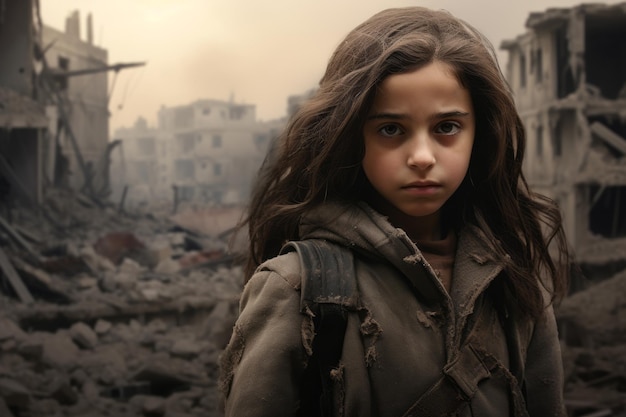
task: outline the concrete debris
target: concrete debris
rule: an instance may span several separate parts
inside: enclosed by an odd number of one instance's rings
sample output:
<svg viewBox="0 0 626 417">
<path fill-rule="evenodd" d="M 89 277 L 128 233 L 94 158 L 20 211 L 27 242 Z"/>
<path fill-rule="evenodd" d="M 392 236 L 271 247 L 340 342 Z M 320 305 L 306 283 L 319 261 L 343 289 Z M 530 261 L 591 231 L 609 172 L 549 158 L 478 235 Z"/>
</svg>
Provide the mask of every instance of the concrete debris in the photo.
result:
<svg viewBox="0 0 626 417">
<path fill-rule="evenodd" d="M 167 218 L 120 213 L 107 206 L 88 204 L 67 190 L 49 190 L 44 204 L 53 220 L 35 213 L 37 209 L 25 207 L 14 209 L 2 230 L 12 229 L 0 238 L 0 249 L 5 255 L 4 269 L 10 268 L 15 282 L 24 289 L 19 295 L 9 283 L 6 273 L 0 274 L 0 397 L 0 415 L 9 417 L 68 416 L 165 416 L 188 415 L 219 416 L 217 387 L 218 359 L 234 323 L 243 279 L 241 266 L 234 264 L 225 237 L 210 236 L 179 225 Z"/>
<path fill-rule="evenodd" d="M 590 410 L 607 409 L 610 413 L 606 416 L 623 415 L 626 410 L 626 351 L 626 306 L 626 269 L 612 277 L 595 284 L 588 289 L 573 294 L 563 301 L 558 310 L 558 317 L 560 333 L 563 343 L 563 353 L 567 392 L 565 398 L 578 400 L 586 399 L 587 403 L 575 407 L 572 403 L 570 408 L 580 410 L 586 409 Z"/>
</svg>

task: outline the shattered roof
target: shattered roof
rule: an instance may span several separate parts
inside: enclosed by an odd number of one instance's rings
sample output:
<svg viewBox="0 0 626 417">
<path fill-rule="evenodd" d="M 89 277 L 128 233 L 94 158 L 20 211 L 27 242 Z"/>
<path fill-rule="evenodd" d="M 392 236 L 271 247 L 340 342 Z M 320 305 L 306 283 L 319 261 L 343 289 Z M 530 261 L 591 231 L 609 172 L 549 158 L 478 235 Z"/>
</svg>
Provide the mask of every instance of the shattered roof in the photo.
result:
<svg viewBox="0 0 626 417">
<path fill-rule="evenodd" d="M 44 107 L 32 99 L 13 90 L 0 86 L 0 129 L 25 128 L 44 128 L 48 126 L 48 120 L 46 116 Z"/>
<path fill-rule="evenodd" d="M 527 19 L 525 24 L 527 28 L 535 28 L 547 25 L 555 22 L 568 20 L 573 12 L 581 13 L 586 15 L 593 14 L 601 14 L 609 17 L 619 11 L 626 14 L 626 2 L 622 2 L 614 5 L 608 5 L 601 3 L 584 3 L 578 6 L 571 8 L 550 8 L 543 12 L 532 12 Z"/>
</svg>

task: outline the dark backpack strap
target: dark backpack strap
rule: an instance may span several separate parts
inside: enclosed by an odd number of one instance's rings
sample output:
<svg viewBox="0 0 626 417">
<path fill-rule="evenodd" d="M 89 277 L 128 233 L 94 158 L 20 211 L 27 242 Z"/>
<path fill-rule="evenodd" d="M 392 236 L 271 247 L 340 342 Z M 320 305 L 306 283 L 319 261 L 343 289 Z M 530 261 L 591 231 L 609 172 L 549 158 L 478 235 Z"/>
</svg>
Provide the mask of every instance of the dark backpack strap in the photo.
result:
<svg viewBox="0 0 626 417">
<path fill-rule="evenodd" d="M 313 318 L 315 334 L 313 342 L 313 353 L 306 371 L 301 392 L 301 415 L 322 416 L 332 416 L 334 408 L 332 370 L 337 368 L 341 357 L 347 322 L 347 310 L 356 308 L 357 293 L 353 254 L 349 249 L 322 240 L 313 239 L 295 242 L 290 242 L 282 249 L 281 253 L 296 251 L 299 256 L 301 264 L 301 312 L 309 310 L 315 314 Z"/>
</svg>

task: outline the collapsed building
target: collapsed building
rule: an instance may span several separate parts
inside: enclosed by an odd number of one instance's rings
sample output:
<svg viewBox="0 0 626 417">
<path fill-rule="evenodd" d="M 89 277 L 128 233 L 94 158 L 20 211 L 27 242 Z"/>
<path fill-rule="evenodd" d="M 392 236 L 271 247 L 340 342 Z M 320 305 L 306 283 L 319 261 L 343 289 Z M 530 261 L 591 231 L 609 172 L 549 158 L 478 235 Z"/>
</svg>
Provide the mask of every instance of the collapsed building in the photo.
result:
<svg viewBox="0 0 626 417">
<path fill-rule="evenodd" d="M 551 8 L 543 12 L 531 13 L 526 20 L 526 32 L 500 45 L 509 54 L 506 72 L 527 137 L 524 171 L 531 189 L 553 198 L 560 207 L 569 244 L 574 251 L 575 261 L 581 274 L 572 274 L 571 294 L 558 306 L 557 315 L 562 346 L 566 381 L 566 402 L 570 416 L 623 416 L 626 409 L 626 349 L 623 326 L 623 315 L 626 305 L 623 294 L 626 290 L 626 2 L 614 5 L 584 4 L 570 8 Z"/>
<path fill-rule="evenodd" d="M 216 375 L 218 353 L 228 338 L 240 280 L 220 238 L 198 235 L 167 220 L 137 216 L 115 210 L 107 201 L 109 156 L 116 143 L 108 141 L 108 72 L 142 64 L 107 64 L 107 51 L 92 44 L 91 18 L 87 18 L 87 41 L 80 39 L 79 13 L 69 15 L 64 32 L 43 26 L 38 0 L 7 0 L 0 6 L 0 223 L 0 417 L 70 416 L 216 415 Z"/>
<path fill-rule="evenodd" d="M 604 278 L 626 267 L 626 151 L 626 2 L 614 5 L 584 4 L 571 8 L 552 8 L 540 13 L 531 13 L 526 21 L 527 32 L 512 40 L 504 41 L 500 47 L 508 52 L 507 77 L 514 93 L 518 109 L 527 131 L 527 144 L 524 170 L 531 188 L 553 198 L 559 205 L 563 213 L 566 234 L 585 275 L 591 279 Z"/>
<path fill-rule="evenodd" d="M 67 16 L 64 32 L 44 25 L 38 0 L 4 2 L 0 11 L 0 78 L 0 185 L 2 200 L 19 200 L 37 204 L 41 203 L 45 186 L 72 188 L 95 200 L 105 200 L 110 193 L 109 178 L 110 153 L 117 143 L 109 141 L 109 97 L 108 74 L 113 71 L 116 75 L 122 69 L 144 64 L 140 63 L 120 63 L 109 66 L 107 50 L 94 44 L 91 14 L 86 19 L 86 40 L 81 37 L 80 14 L 76 11 Z"/>
</svg>

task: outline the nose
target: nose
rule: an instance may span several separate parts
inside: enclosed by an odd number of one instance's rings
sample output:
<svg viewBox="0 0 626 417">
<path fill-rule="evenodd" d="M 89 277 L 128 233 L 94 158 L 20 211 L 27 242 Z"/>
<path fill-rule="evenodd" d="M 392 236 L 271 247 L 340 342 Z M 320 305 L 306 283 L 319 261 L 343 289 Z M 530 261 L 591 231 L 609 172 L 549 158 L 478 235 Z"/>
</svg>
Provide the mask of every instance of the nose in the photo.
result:
<svg viewBox="0 0 626 417">
<path fill-rule="evenodd" d="M 433 145 L 428 135 L 424 134 L 425 135 L 417 135 L 408 142 L 409 149 L 407 163 L 411 167 L 417 168 L 423 170 L 430 168 L 435 164 L 436 160 Z"/>
</svg>

